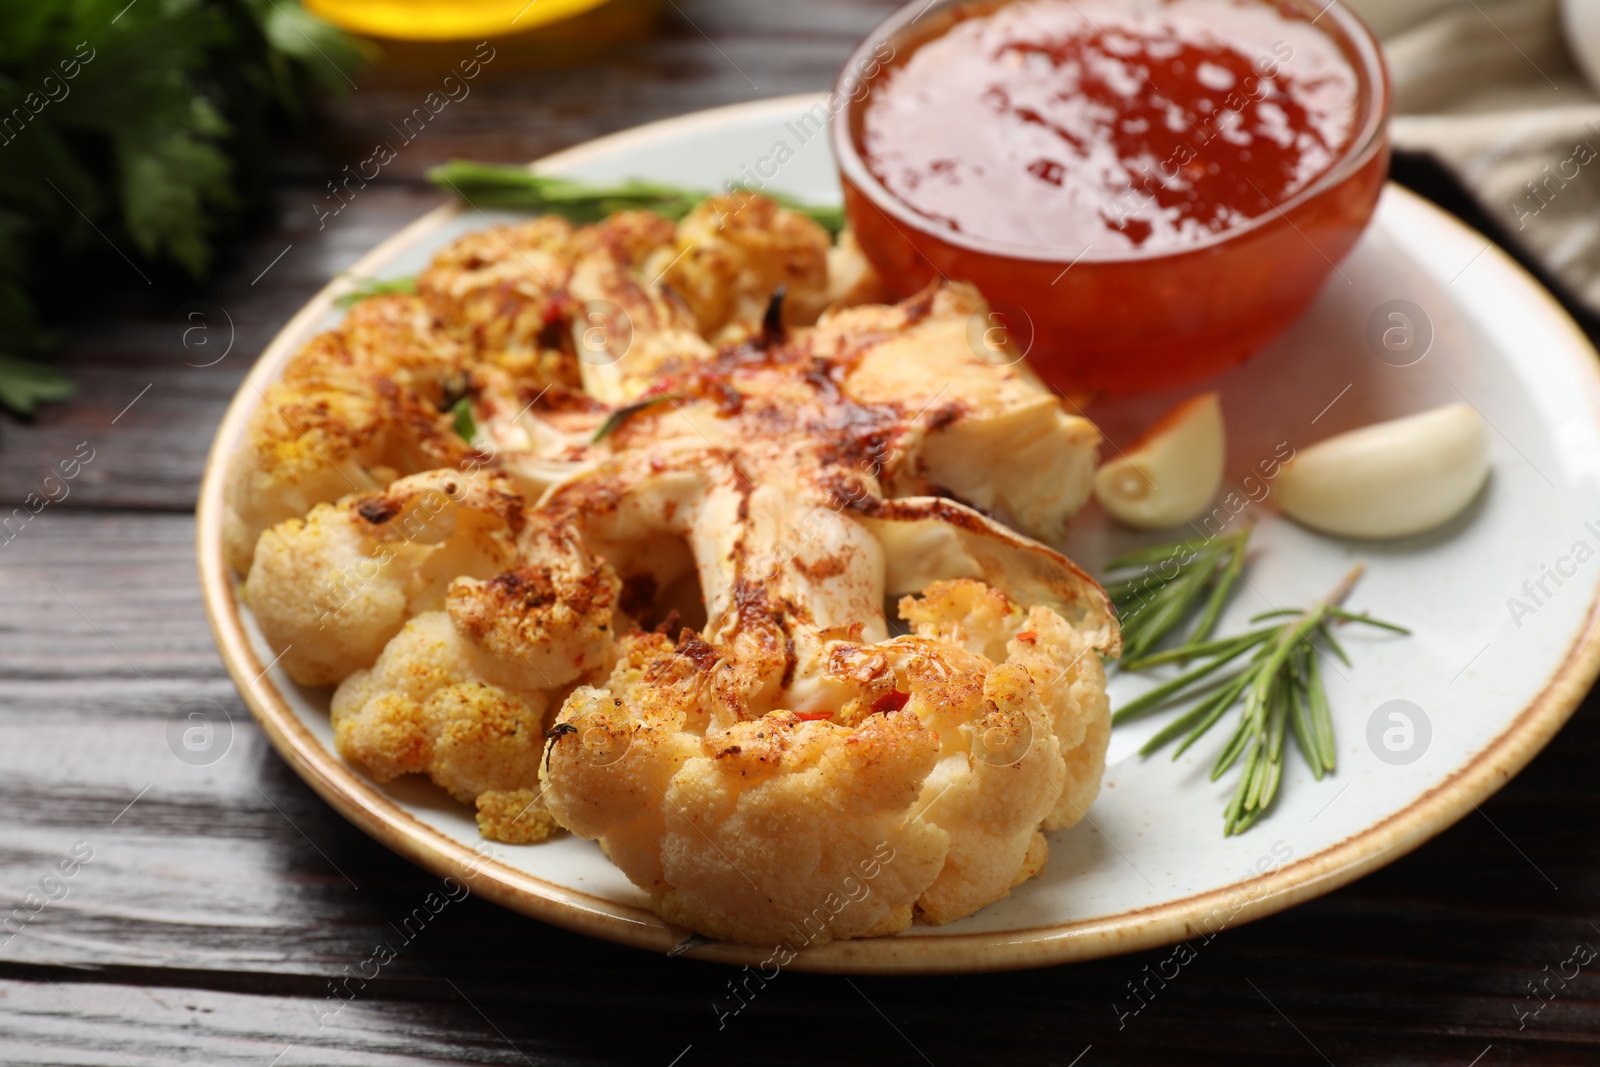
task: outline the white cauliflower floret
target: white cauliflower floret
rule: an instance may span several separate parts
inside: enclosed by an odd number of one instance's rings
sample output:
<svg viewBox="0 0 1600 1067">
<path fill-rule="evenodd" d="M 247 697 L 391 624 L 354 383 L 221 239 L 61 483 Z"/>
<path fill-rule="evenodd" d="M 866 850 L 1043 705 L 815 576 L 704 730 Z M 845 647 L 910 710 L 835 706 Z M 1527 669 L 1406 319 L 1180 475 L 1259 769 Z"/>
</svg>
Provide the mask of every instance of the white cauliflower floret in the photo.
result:
<svg viewBox="0 0 1600 1067">
<path fill-rule="evenodd" d="M 571 529 L 558 528 L 525 534 L 519 549 L 520 563 L 488 580 L 462 576 L 450 585 L 447 604 L 451 619 L 462 634 L 530 687 L 551 688 L 565 685 L 590 672 L 609 669 L 614 659 L 613 642 L 618 626 L 625 624 L 616 611 L 622 583 L 609 563 L 589 552 Z"/>
<path fill-rule="evenodd" d="M 921 784 L 921 817 L 947 831 L 951 843 L 937 878 L 917 899 L 922 917 L 935 924 L 958 919 L 999 898 L 1042 869 L 1049 850 L 1038 827 L 1060 792 L 1063 774 L 1057 741 L 1027 670 L 1005 663 L 992 666 L 985 660 L 968 669 L 966 685 L 945 684 L 938 691 L 940 700 L 920 709 L 915 694 L 908 710 L 920 710 L 922 719 L 943 742 L 940 762 Z M 924 654 L 909 669 L 949 671 L 944 663 Z"/>
<path fill-rule="evenodd" d="M 291 519 L 266 531 L 261 537 L 243 593 L 269 646 L 278 650 L 285 671 L 301 684 L 328 684 L 373 661 L 410 615 L 409 577 L 425 548 L 409 544 L 383 545 L 364 533 L 348 502 L 341 505 L 319 505 L 304 519 Z"/>
<path fill-rule="evenodd" d="M 543 777 L 552 813 L 569 830 L 598 839 L 612 860 L 653 897 L 662 916 L 711 935 L 752 942 L 787 935 L 791 923 L 813 941 L 893 932 L 910 924 L 917 895 L 935 878 L 948 846 L 946 833 L 912 817 L 920 783 L 938 759 L 938 739 L 911 713 L 873 715 L 857 729 L 777 712 L 709 735 L 702 693 L 709 647 L 687 632 L 675 646 L 660 634 L 629 638 L 627 654 L 606 687 L 576 690 L 559 715 Z M 883 869 L 864 881 L 861 866 L 876 859 Z M 852 906 L 840 910 L 833 898 L 849 898 Z"/>
<path fill-rule="evenodd" d="M 1053 725 L 1065 771 L 1063 787 L 1043 824 L 1045 830 L 1068 828 L 1082 820 L 1101 787 L 1112 724 L 1101 653 L 1082 633 L 1068 626 L 1056 613 L 1036 607 L 1028 610 L 1026 625 L 1007 644 L 1008 660 L 1026 667 L 1036 684 Z"/>
<path fill-rule="evenodd" d="M 732 340 L 758 329 L 773 293 L 781 287 L 786 293 L 783 309 L 786 324 L 812 324 L 829 302 L 829 235 L 815 221 L 796 211 L 782 208 L 769 199 L 745 192 L 707 198 L 678 223 L 676 245 L 658 251 L 646 267 L 689 304 L 701 336 L 715 340 L 726 331 Z"/>
<path fill-rule="evenodd" d="M 1090 494 L 1100 438 L 1099 430 L 1062 397 L 1041 385 L 1025 364 L 998 366 L 986 361 L 984 335 L 993 314 L 976 289 L 964 284 L 935 288 L 895 307 L 865 306 L 831 314 L 818 330 L 824 337 L 878 334 L 853 363 L 843 385 L 848 396 L 865 403 L 896 402 L 915 420 L 916 447 L 886 473 L 893 497 L 931 491 L 954 496 L 986 512 L 997 512 L 1025 533 L 1052 542 L 1064 537 L 1067 519 L 1084 505 Z"/>
<path fill-rule="evenodd" d="M 662 917 L 713 936 L 747 942 L 768 942 L 801 932 L 809 942 L 892 933 L 910 925 L 917 896 L 936 878 L 949 849 L 949 833 L 917 814 L 918 784 L 937 759 L 938 738 L 909 711 L 872 716 L 858 728 L 801 720 L 781 711 L 702 739 L 699 752 L 675 774 L 664 798 L 665 831 L 659 843 L 666 888 L 656 904 Z M 870 880 L 864 867 L 875 859 L 882 868 Z"/>
<path fill-rule="evenodd" d="M 459 464 L 471 451 L 451 427 L 448 391 L 467 382 L 466 352 L 438 330 L 425 304 L 413 296 L 389 296 L 359 302 L 339 329 L 319 335 L 290 361 L 281 380 L 266 390 L 241 446 L 230 461 L 224 522 L 224 546 L 229 564 L 241 572 L 248 570 L 258 537 L 267 528 L 348 494 L 380 488 L 399 475 Z"/>
<path fill-rule="evenodd" d="M 371 669 L 352 673 L 336 690 L 331 704 L 336 747 L 343 757 L 363 764 L 381 782 L 409 773 L 424 773 L 462 802 L 476 802 L 499 824 L 497 837 L 535 840 L 548 835 L 553 825 L 536 794 L 538 766 L 543 749 L 547 694 L 510 685 L 499 668 L 459 634 L 443 611 L 417 615 L 385 648 Z M 501 811 L 506 799 L 527 798 L 520 812 Z"/>
<path fill-rule="evenodd" d="M 928 587 L 922 598 L 905 597 L 900 601 L 900 615 L 923 637 L 951 642 L 990 658 L 1014 663 L 1027 668 L 1048 715 L 1066 775 L 1044 822 L 1044 829 L 1066 828 L 1080 821 L 1100 787 L 1111 725 L 1104 670 L 1098 650 L 1088 636 L 1067 624 L 1055 611 L 1037 606 L 1025 611 L 998 591 L 969 582 L 940 582 Z"/>
<path fill-rule="evenodd" d="M 492 576 L 515 557 L 512 522 L 521 523 L 521 502 L 507 481 L 487 473 L 471 477 L 455 471 L 435 471 L 396 481 L 387 491 L 317 506 L 305 519 L 292 519 L 263 533 L 243 591 L 269 646 L 279 653 L 286 673 L 302 684 L 329 684 L 369 665 L 411 615 L 443 606 L 447 586 L 461 575 Z"/>
<path fill-rule="evenodd" d="M 718 675 L 731 668 L 722 653 L 687 631 L 673 644 L 660 634 L 626 638 L 623 660 L 605 686 L 577 689 L 560 711 L 542 776 L 551 810 L 562 826 L 600 841 L 610 858 L 651 895 L 662 917 L 713 936 L 751 942 L 799 938 L 806 943 L 895 932 L 918 916 L 942 923 L 970 914 L 1041 870 L 1049 851 L 1040 830 L 1068 789 L 1098 788 L 1098 762 L 1090 784 L 1067 781 L 1079 768 L 1062 753 L 1090 747 L 1089 712 L 1074 706 L 1067 715 L 1043 698 L 1030 666 L 1004 661 L 1010 651 L 998 627 L 1034 619 L 1049 641 L 1073 632 L 1050 608 L 1021 609 L 982 582 L 966 579 L 935 584 L 927 601 L 906 602 L 901 612 L 919 622 L 919 634 L 865 645 L 848 639 L 827 641 L 828 692 L 858 694 L 830 714 L 777 710 L 718 728 Z M 1057 719 L 1072 732 L 1058 736 Z"/>
<path fill-rule="evenodd" d="M 865 255 L 851 229 L 847 227 L 839 234 L 834 246 L 828 251 L 829 309 L 834 310 L 854 307 L 866 304 L 885 304 L 893 299 L 892 293 Z"/>
<path fill-rule="evenodd" d="M 577 835 L 598 841 L 608 857 L 635 883 L 656 895 L 669 887 L 662 871 L 661 843 L 666 827 L 662 800 L 680 766 L 699 752 L 695 735 L 651 719 L 639 719 L 607 689 L 580 687 L 567 700 L 553 732 L 556 740 L 575 733 L 580 749 L 564 770 L 561 788 L 551 791 L 548 760 L 540 772 L 546 801 L 559 824 Z"/>
</svg>

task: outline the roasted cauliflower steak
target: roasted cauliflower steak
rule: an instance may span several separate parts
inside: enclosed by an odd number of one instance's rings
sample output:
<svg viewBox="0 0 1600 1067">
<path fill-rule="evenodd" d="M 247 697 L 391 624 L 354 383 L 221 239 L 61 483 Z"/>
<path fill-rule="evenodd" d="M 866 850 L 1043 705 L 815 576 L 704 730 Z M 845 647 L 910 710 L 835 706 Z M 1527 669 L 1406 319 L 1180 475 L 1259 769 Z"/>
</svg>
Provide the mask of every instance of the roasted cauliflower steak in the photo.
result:
<svg viewBox="0 0 1600 1067">
<path fill-rule="evenodd" d="M 1110 726 L 1102 661 L 1121 646 L 1114 616 L 1100 586 L 1040 539 L 1056 541 L 1089 493 L 1099 433 L 1020 367 L 995 365 L 972 339 L 988 308 L 973 288 L 945 282 L 899 304 L 864 303 L 883 291 L 847 234 L 836 244 L 809 218 L 744 192 L 709 199 L 678 223 L 632 211 L 580 228 L 553 217 L 465 236 L 438 254 L 411 294 L 369 298 L 299 352 L 264 398 L 229 471 L 225 547 L 262 634 L 295 682 L 331 686 L 336 747 L 379 781 L 421 773 L 476 811 L 486 837 L 530 844 L 562 829 L 595 841 L 668 921 L 707 936 L 757 943 L 875 936 L 968 916 L 1042 870 L 1049 852 L 1044 832 L 1079 822 L 1099 790 Z"/>
</svg>

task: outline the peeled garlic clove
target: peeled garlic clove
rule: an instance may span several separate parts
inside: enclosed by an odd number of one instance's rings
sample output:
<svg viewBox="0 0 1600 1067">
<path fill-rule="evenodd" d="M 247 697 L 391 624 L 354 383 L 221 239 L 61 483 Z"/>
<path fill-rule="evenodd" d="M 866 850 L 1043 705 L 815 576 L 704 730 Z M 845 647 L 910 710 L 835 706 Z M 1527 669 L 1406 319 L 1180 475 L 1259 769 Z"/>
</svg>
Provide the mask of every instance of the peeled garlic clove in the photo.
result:
<svg viewBox="0 0 1600 1067">
<path fill-rule="evenodd" d="M 1275 489 L 1282 512 L 1306 526 L 1337 536 L 1372 539 L 1403 537 L 1432 529 L 1459 514 L 1479 492 L 1489 472 L 1489 431 L 1481 415 L 1470 404 L 1458 403 L 1337 435 L 1302 451 L 1282 468 Z"/>
<path fill-rule="evenodd" d="M 1131 450 L 1104 463 L 1096 472 L 1094 487 L 1099 503 L 1116 519 L 1133 527 L 1151 529 L 1174 526 L 1193 520 L 1206 511 L 1220 486 L 1225 462 L 1225 432 L 1218 394 L 1211 392 L 1191 398 L 1167 413 Z"/>
</svg>

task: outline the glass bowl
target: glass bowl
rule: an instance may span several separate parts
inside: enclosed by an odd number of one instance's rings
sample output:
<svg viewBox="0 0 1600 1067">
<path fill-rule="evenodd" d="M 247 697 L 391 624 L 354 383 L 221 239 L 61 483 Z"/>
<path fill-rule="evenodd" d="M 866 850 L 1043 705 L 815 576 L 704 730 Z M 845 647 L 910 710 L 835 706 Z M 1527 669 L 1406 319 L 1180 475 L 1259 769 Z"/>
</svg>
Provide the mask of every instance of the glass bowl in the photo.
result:
<svg viewBox="0 0 1600 1067">
<path fill-rule="evenodd" d="M 1198 380 L 1243 361 L 1283 332 L 1308 306 L 1369 223 L 1388 171 L 1389 79 L 1380 48 L 1366 25 L 1341 3 L 1321 7 L 1323 0 L 1281 0 L 1272 4 L 1283 16 L 1313 22 L 1337 47 L 1356 74 L 1356 113 L 1352 135 L 1329 171 L 1267 213 L 1174 250 L 1077 250 L 1008 244 L 953 230 L 922 215 L 887 189 L 871 172 L 862 154 L 863 120 L 875 82 L 959 19 L 984 14 L 1012 0 L 914 0 L 884 21 L 852 54 L 835 85 L 836 114 L 831 133 L 849 221 L 865 254 L 897 294 L 908 297 L 939 277 L 974 282 L 1002 319 L 1010 351 L 1023 351 L 1034 372 L 1063 391 L 1121 393 L 1151 391 Z"/>
</svg>

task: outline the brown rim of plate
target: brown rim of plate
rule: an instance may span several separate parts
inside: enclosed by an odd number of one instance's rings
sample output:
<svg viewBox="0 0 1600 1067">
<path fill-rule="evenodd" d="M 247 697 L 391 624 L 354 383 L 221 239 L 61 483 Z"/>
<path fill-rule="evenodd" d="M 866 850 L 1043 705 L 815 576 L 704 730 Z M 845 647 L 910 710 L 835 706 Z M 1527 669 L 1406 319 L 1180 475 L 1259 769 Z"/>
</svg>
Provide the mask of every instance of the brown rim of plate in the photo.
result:
<svg viewBox="0 0 1600 1067">
<path fill-rule="evenodd" d="M 788 966 L 798 970 L 843 973 L 947 973 L 1016 969 L 1094 958 L 1157 947 L 1267 916 L 1341 886 L 1406 854 L 1463 817 L 1525 766 L 1568 719 L 1600 673 L 1600 600 L 1597 596 L 1567 654 L 1538 694 L 1492 742 L 1447 778 L 1406 807 L 1333 846 L 1268 873 L 1208 891 L 1112 916 L 1042 927 L 954 934 L 919 934 L 920 925 L 893 937 L 832 942 L 802 950 Z M 264 389 L 354 283 L 341 276 L 327 285 L 273 338 L 230 405 L 208 455 L 197 511 L 197 554 L 204 604 L 226 667 L 262 730 L 291 767 L 333 808 L 376 840 L 435 874 L 462 879 L 474 892 L 505 907 L 577 932 L 665 954 L 689 935 L 647 910 L 556 885 L 487 857 L 415 819 L 313 737 L 278 690 L 248 640 L 221 545 L 225 461 L 239 441 Z M 547 157 L 533 165 L 543 170 L 569 166 L 628 144 L 658 140 L 731 120 L 800 110 L 825 98 L 804 94 L 712 109 L 637 127 Z M 447 204 L 421 217 L 360 259 L 348 273 L 367 278 L 466 208 Z M 1581 367 L 1600 396 L 1600 375 L 1589 342 L 1551 295 L 1499 248 L 1490 249 L 1501 268 L 1523 279 L 1572 336 L 1575 350 L 1588 354 Z M 694 959 L 756 966 L 772 957 L 773 949 L 714 941 L 686 953 Z M 1415 201 L 1449 227 L 1466 228 L 1430 203 L 1391 183 L 1387 194 Z M 1223 925 L 1201 925 L 1223 915 Z"/>
</svg>

